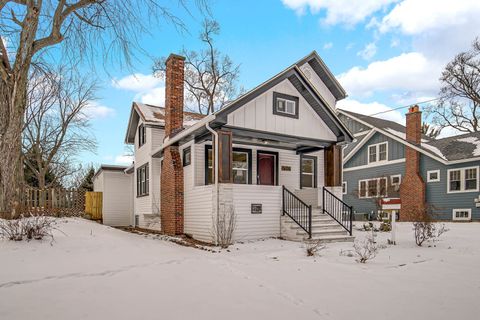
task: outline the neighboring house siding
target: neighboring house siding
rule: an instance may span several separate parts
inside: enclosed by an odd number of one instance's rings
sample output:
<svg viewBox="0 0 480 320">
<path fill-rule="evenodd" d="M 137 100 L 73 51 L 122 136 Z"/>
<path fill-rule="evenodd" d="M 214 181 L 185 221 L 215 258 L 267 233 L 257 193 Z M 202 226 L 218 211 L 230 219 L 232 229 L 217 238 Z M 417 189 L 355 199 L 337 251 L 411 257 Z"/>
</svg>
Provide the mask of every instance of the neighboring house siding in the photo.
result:
<svg viewBox="0 0 480 320">
<path fill-rule="evenodd" d="M 388 161 L 403 159 L 405 156 L 405 146 L 401 143 L 386 136 L 382 134 L 377 132 L 370 139 L 344 164 L 344 168 L 351 168 L 368 164 L 368 146 L 371 145 L 383 142 L 388 142 Z"/>
<path fill-rule="evenodd" d="M 373 212 L 376 213 L 377 207 L 375 204 L 374 199 L 362 199 L 358 198 L 359 184 L 359 180 L 374 178 L 386 177 L 390 186 L 390 176 L 400 174 L 403 178 L 405 170 L 404 169 L 404 163 L 398 163 L 378 167 L 361 169 L 353 171 L 346 171 L 343 175 L 343 181 L 347 181 L 347 194 L 343 195 L 343 198 L 346 203 L 352 206 L 355 212 L 360 213 L 369 213 Z M 397 193 L 394 197 L 400 197 Z"/>
<path fill-rule="evenodd" d="M 339 114 L 339 116 L 340 120 L 344 123 L 351 133 L 355 134 L 356 133 L 360 132 L 367 131 L 371 130 L 371 128 L 352 119 L 342 114 Z"/>
<path fill-rule="evenodd" d="M 467 167 L 480 166 L 480 161 L 469 162 L 465 163 L 446 166 L 426 156 L 422 155 L 420 165 L 422 176 L 426 184 L 426 201 L 429 206 L 435 215 L 435 218 L 445 220 L 452 220 L 453 209 L 471 209 L 472 217 L 473 220 L 480 220 L 480 208 L 476 208 L 475 205 L 474 198 L 479 197 L 479 192 L 477 191 L 457 193 L 447 193 L 447 185 L 448 181 L 447 176 L 447 170 L 452 169 L 463 168 Z M 427 172 L 430 170 L 440 170 L 440 182 L 427 182 Z"/>
<path fill-rule="evenodd" d="M 266 92 L 253 99 L 237 110 L 234 111 L 228 115 L 227 124 L 231 126 L 271 132 L 273 133 L 282 134 L 333 141 L 337 140 L 335 135 L 292 84 L 289 80 L 284 80 Z M 277 92 L 294 96 L 299 98 L 299 119 L 273 114 L 273 92 Z"/>
</svg>

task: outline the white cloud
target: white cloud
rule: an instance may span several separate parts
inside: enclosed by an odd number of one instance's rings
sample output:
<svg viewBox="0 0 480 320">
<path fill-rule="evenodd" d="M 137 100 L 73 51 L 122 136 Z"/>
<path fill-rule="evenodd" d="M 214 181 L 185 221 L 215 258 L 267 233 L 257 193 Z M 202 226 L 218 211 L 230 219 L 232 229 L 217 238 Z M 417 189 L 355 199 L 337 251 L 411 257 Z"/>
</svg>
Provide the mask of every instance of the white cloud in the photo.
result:
<svg viewBox="0 0 480 320">
<path fill-rule="evenodd" d="M 158 106 L 164 106 L 165 102 L 165 87 L 156 87 L 158 88 L 153 88 L 150 90 L 140 93 L 135 96 L 135 100 L 139 101 L 143 103 L 150 104 Z"/>
<path fill-rule="evenodd" d="M 384 91 L 397 90 L 430 93 L 438 91 L 439 85 L 438 79 L 443 66 L 428 59 L 421 53 L 417 52 L 410 52 L 385 60 L 372 62 L 366 68 L 358 67 L 354 67 L 344 73 L 337 76 L 340 82 L 346 89 L 349 95 L 368 96 L 374 93 Z"/>
<path fill-rule="evenodd" d="M 112 108 L 99 104 L 96 102 L 92 102 L 86 107 L 85 107 L 83 111 L 83 115 L 90 119 L 100 119 L 107 118 L 111 116 L 115 115 L 115 110 Z"/>
<path fill-rule="evenodd" d="M 391 39 L 390 43 L 390 47 L 393 48 L 398 47 L 400 44 L 400 40 L 395 38 L 394 38 L 392 39 Z"/>
<path fill-rule="evenodd" d="M 476 0 L 462 0 L 450 1 L 428 0 L 404 0 L 393 8 L 382 20 L 380 27 L 380 32 L 386 32 L 392 29 L 400 29 L 403 33 L 412 35 L 419 34 L 435 29 L 446 29 L 456 25 L 462 25 L 477 21 L 480 13 L 480 1 Z"/>
<path fill-rule="evenodd" d="M 129 155 L 119 155 L 115 157 L 115 163 L 118 164 L 124 164 L 129 165 L 133 162 L 134 158 L 133 156 Z"/>
<path fill-rule="evenodd" d="M 325 43 L 323 46 L 323 49 L 326 50 L 331 49 L 333 47 L 333 43 L 331 42 L 327 42 L 329 43 Z"/>
<path fill-rule="evenodd" d="M 297 14 L 301 15 L 305 14 L 308 10 L 313 14 L 317 14 L 323 11 L 327 11 L 325 17 L 321 21 L 328 25 L 343 24 L 351 26 L 363 21 L 374 13 L 384 8 L 389 4 L 398 0 L 282 0 L 285 6 L 296 11 Z"/>
<path fill-rule="evenodd" d="M 118 89 L 121 89 L 138 92 L 143 92 L 154 88 L 158 86 L 162 83 L 162 80 L 151 75 L 147 75 L 139 73 L 135 73 L 137 74 L 132 74 L 119 79 L 112 79 L 112 86 Z"/>
<path fill-rule="evenodd" d="M 362 103 L 362 102 L 349 98 L 339 101 L 336 106 L 341 109 L 361 114 L 368 115 L 374 115 L 376 117 L 397 122 L 403 125 L 405 124 L 405 118 L 402 113 L 402 109 L 389 111 L 393 109 L 381 103 L 377 102 Z M 376 114 L 380 112 L 385 112 L 377 115 Z"/>
<path fill-rule="evenodd" d="M 360 51 L 356 54 L 361 57 L 365 60 L 370 60 L 374 57 L 377 52 L 377 47 L 375 43 L 373 42 L 369 43 Z"/>
</svg>

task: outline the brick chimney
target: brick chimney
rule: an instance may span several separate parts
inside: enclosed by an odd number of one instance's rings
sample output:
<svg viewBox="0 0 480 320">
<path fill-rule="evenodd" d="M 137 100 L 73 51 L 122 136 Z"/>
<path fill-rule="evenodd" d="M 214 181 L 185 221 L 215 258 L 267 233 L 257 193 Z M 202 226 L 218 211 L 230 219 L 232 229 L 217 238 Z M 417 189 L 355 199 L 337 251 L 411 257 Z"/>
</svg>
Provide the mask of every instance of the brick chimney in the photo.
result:
<svg viewBox="0 0 480 320">
<path fill-rule="evenodd" d="M 184 189 L 183 168 L 178 145 L 172 145 L 164 148 L 161 175 L 161 228 L 164 233 L 170 235 L 176 235 L 183 234 L 184 218 Z M 166 78 L 165 115 L 165 138 L 172 137 L 183 130 L 184 85 L 184 57 L 173 54 L 171 54 L 166 61 Z"/>
<path fill-rule="evenodd" d="M 400 219 L 404 221 L 417 221 L 423 217 L 425 206 L 425 184 L 420 173 L 420 153 L 416 150 L 406 145 L 405 164 L 405 174 L 403 178 L 400 191 L 401 203 L 401 210 Z M 421 146 L 421 133 L 422 113 L 418 105 L 416 105 L 409 108 L 408 112 L 406 115 L 406 140 L 412 144 L 417 146 Z"/>
</svg>

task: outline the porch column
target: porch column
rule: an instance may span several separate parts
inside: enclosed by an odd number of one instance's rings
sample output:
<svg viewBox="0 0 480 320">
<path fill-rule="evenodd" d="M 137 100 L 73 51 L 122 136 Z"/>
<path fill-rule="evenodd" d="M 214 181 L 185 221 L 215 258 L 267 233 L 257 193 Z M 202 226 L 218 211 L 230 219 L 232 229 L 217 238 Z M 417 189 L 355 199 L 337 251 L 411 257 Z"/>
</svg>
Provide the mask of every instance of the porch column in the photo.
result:
<svg viewBox="0 0 480 320">
<path fill-rule="evenodd" d="M 342 151 L 342 147 L 337 145 L 332 145 L 325 149 L 324 161 L 325 183 L 325 187 L 337 187 L 342 185 L 342 172 L 343 166 Z"/>
<path fill-rule="evenodd" d="M 219 162 L 218 160 L 219 168 L 218 172 L 219 174 L 219 180 L 218 178 L 219 183 L 233 183 L 232 168 L 232 132 L 220 130 L 218 132 L 219 148 L 218 147 L 219 153 Z"/>
</svg>

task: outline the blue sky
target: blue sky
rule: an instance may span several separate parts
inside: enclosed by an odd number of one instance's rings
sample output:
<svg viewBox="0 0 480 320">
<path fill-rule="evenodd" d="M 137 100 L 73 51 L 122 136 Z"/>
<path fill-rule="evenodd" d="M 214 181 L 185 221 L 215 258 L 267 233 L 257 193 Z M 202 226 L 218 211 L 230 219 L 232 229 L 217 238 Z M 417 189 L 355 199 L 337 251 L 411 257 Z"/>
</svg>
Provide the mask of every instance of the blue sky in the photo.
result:
<svg viewBox="0 0 480 320">
<path fill-rule="evenodd" d="M 347 91 L 350 97 L 339 103 L 339 107 L 366 114 L 372 114 L 435 97 L 439 87 L 438 79 L 444 66 L 457 52 L 468 49 L 475 36 L 480 36 L 480 1 L 459 0 L 455 1 L 435 0 L 295 0 L 229 1 L 211 0 L 210 4 L 213 17 L 220 23 L 221 33 L 216 39 L 217 47 L 241 65 L 240 84 L 248 90 L 262 82 L 312 51 L 316 50 Z M 90 110 L 92 117 L 92 129 L 97 137 L 99 146 L 96 154 L 82 154 L 78 161 L 97 164 L 104 163 L 126 164 L 130 159 L 124 156 L 125 150 L 123 142 L 131 104 L 133 100 L 160 105 L 164 104 L 163 82 L 151 76 L 152 58 L 179 52 L 182 48 L 197 49 L 201 46 L 198 36 L 202 17 L 194 11 L 190 16 L 181 9 L 173 7 L 172 12 L 184 18 L 189 33 L 180 33 L 172 26 L 164 23 L 151 28 L 151 34 L 140 38 L 140 45 L 148 55 L 139 55 L 132 69 L 112 68 L 106 73 L 98 70 L 102 88 L 98 94 L 99 98 Z M 404 109 L 381 114 L 385 118 L 400 122 L 404 121 Z"/>
</svg>

